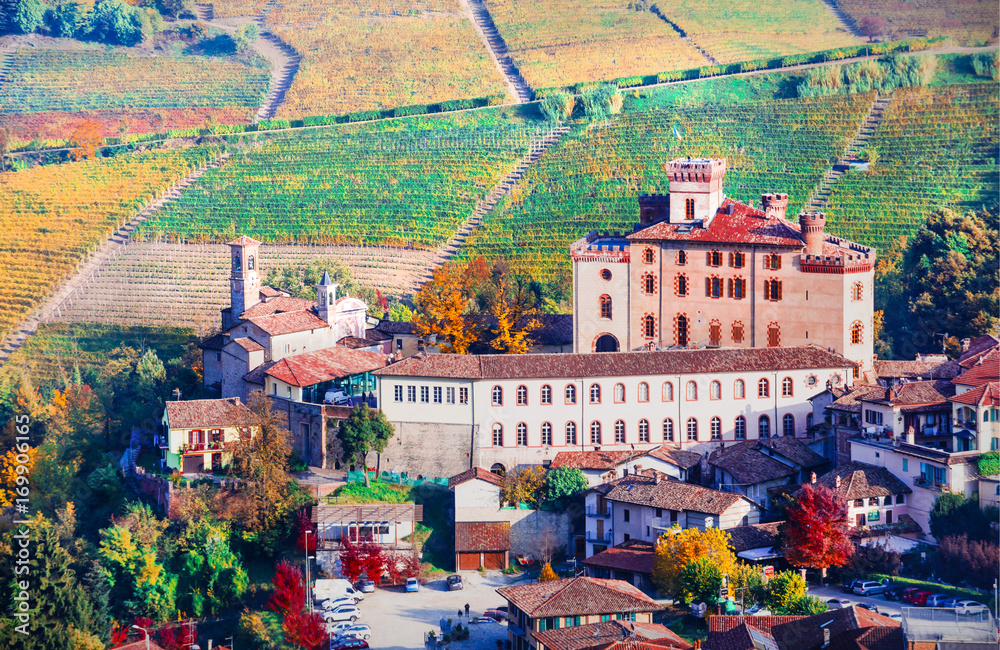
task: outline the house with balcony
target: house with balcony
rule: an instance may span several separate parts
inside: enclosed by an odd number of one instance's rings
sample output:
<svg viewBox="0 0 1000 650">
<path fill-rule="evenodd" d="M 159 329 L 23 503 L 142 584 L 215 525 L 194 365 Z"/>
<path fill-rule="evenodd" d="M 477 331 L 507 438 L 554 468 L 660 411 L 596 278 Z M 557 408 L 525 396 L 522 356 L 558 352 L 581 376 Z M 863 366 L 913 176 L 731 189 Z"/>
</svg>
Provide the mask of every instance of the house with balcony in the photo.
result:
<svg viewBox="0 0 1000 650">
<path fill-rule="evenodd" d="M 712 487 L 719 490 L 743 495 L 753 500 L 765 511 L 771 506 L 770 489 L 790 485 L 798 485 L 806 481 L 810 475 L 823 470 L 830 463 L 827 459 L 813 451 L 797 438 L 783 436 L 765 440 L 747 441 L 722 446 L 708 457 L 708 463 L 711 473 Z"/>
<path fill-rule="evenodd" d="M 647 451 L 608 451 L 604 450 L 559 452 L 550 464 L 549 470 L 564 466 L 581 469 L 590 487 L 645 470 L 654 470 L 677 480 L 696 482 L 700 476 L 699 466 L 702 456 L 697 453 L 663 445 Z"/>
<path fill-rule="evenodd" d="M 758 523 L 761 509 L 754 501 L 745 496 L 731 492 L 723 492 L 670 479 L 661 473 L 631 475 L 593 488 L 585 495 L 585 532 L 587 557 L 632 539 L 636 539 L 652 542 L 675 525 L 681 528 L 718 528 L 727 529 L 737 526 Z"/>
<path fill-rule="evenodd" d="M 850 387 L 841 387 L 831 386 L 813 398 L 814 414 L 814 421 L 818 422 L 822 421 L 830 426 L 831 433 L 835 440 L 834 464 L 838 465 L 851 461 L 851 446 L 849 441 L 862 432 L 862 408 L 860 400 L 869 396 L 884 394 L 884 387 L 867 384 L 856 384 Z"/>
<path fill-rule="evenodd" d="M 588 557 L 582 562 L 588 576 L 605 579 L 624 580 L 648 594 L 653 594 L 656 588 L 652 581 L 653 568 L 655 555 L 655 546 L 654 542 L 636 539 L 629 540 Z"/>
<path fill-rule="evenodd" d="M 956 394 L 954 385 L 947 380 L 910 382 L 880 391 L 870 391 L 856 399 L 861 404 L 862 418 L 862 436 L 906 439 L 914 444 L 951 450 L 956 448 L 950 425 L 952 409 L 948 399 Z"/>
<path fill-rule="evenodd" d="M 161 420 L 161 431 L 156 437 L 156 442 L 163 454 L 161 464 L 165 469 L 178 471 L 186 475 L 207 472 L 221 471 L 231 463 L 234 450 L 239 444 L 249 444 L 257 430 L 254 413 L 237 397 L 232 398 L 177 401 L 167 402 Z"/>
<path fill-rule="evenodd" d="M 899 523 L 902 517 L 908 516 L 907 500 L 914 490 L 886 468 L 856 461 L 852 461 L 836 468 L 818 479 L 813 476 L 812 485 L 821 485 L 833 491 L 839 501 L 846 504 L 848 511 L 848 522 L 857 529 L 889 526 Z"/>
<path fill-rule="evenodd" d="M 977 386 L 969 386 L 957 385 L 957 394 L 949 400 L 952 406 L 952 427 L 955 437 L 956 451 L 966 451 L 974 449 L 984 452 L 989 451 L 1000 450 L 1000 382 L 990 381 Z"/>
<path fill-rule="evenodd" d="M 495 590 L 508 602 L 508 643 L 512 650 L 546 650 L 547 646 L 538 636 L 543 632 L 613 621 L 647 624 L 652 623 L 653 613 L 662 609 L 660 605 L 634 586 L 620 580 L 606 580 L 588 577 L 578 577 L 566 579 L 502 587 Z"/>
</svg>

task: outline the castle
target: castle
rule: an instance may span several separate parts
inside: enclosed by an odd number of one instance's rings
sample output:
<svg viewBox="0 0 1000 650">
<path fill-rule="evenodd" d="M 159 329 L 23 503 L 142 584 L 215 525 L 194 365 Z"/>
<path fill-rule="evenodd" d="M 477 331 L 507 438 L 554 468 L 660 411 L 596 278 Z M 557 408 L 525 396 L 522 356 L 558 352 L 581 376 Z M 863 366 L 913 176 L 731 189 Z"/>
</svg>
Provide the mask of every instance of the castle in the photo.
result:
<svg viewBox="0 0 1000 650">
<path fill-rule="evenodd" d="M 824 233 L 825 214 L 813 212 L 799 214 L 798 224 L 786 219 L 787 194 L 764 194 L 759 208 L 724 196 L 725 159 L 676 159 L 665 165 L 670 185 L 669 195 L 645 194 L 639 197 L 640 221 L 630 234 L 593 232 L 570 246 L 574 272 L 574 352 L 613 352 L 625 350 L 720 347 L 746 348 L 818 345 L 859 363 L 855 380 L 873 369 L 873 288 L 876 250 Z"/>
</svg>

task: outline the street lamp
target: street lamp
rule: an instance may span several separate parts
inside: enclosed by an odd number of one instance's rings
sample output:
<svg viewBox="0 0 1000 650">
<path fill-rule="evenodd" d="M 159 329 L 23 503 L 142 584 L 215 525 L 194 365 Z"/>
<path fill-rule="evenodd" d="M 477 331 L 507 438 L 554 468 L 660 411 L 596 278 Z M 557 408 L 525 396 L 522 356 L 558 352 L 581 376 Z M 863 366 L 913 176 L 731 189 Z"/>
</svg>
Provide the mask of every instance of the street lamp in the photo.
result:
<svg viewBox="0 0 1000 650">
<path fill-rule="evenodd" d="M 308 544 L 308 535 L 312 532 L 308 529 L 304 531 L 304 543 L 306 558 L 306 565 L 305 569 L 306 577 L 306 600 L 307 608 L 311 613 L 312 607 L 310 589 L 310 583 L 309 568 L 310 560 Z"/>
<path fill-rule="evenodd" d="M 150 650 L 149 633 L 147 629 L 134 624 L 130 627 L 140 630 L 144 632 L 146 649 Z"/>
</svg>

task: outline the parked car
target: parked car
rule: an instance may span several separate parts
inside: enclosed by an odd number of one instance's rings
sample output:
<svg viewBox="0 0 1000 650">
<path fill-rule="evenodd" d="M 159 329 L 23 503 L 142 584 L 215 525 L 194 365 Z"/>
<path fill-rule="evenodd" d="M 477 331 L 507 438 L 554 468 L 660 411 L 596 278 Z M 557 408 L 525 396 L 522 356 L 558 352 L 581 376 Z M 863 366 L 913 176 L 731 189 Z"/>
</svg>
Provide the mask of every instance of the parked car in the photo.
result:
<svg viewBox="0 0 1000 650">
<path fill-rule="evenodd" d="M 874 581 L 864 581 L 854 586 L 853 591 L 855 594 L 863 596 L 869 596 L 884 593 L 885 587 L 882 583 Z"/>
<path fill-rule="evenodd" d="M 901 621 L 902 619 L 902 613 L 890 612 L 888 613 L 883 613 L 882 615 L 886 616 L 893 619 Z"/>
<path fill-rule="evenodd" d="M 867 609 L 875 613 L 879 613 L 878 606 L 873 603 L 869 603 L 861 602 L 857 606 Z"/>
<path fill-rule="evenodd" d="M 478 616 L 473 618 L 470 622 L 472 624 L 484 624 L 486 623 L 495 624 L 499 622 L 495 619 L 487 616 Z"/>
<path fill-rule="evenodd" d="M 352 399 L 344 391 L 339 389 L 325 392 L 324 402 L 325 404 L 343 405 L 347 404 Z"/>
<path fill-rule="evenodd" d="M 365 640 L 369 639 L 371 635 L 371 627 L 367 624 L 352 624 L 337 633 L 337 637 L 344 638 L 361 638 Z"/>
<path fill-rule="evenodd" d="M 965 599 L 962 597 L 953 596 L 943 601 L 939 606 L 946 608 L 956 608 L 957 604 Z"/>
<path fill-rule="evenodd" d="M 924 590 L 919 590 L 913 594 L 912 594 L 910 602 L 916 606 L 925 606 L 927 598 L 934 594 L 932 592 Z"/>
<path fill-rule="evenodd" d="M 326 622 L 347 621 L 355 622 L 361 613 L 357 606 L 352 604 L 343 604 L 331 610 L 324 612 L 323 617 Z"/>
<path fill-rule="evenodd" d="M 461 576 L 457 575 L 452 575 L 447 578 L 447 583 L 449 591 L 454 590 L 462 590 L 464 586 Z"/>
<path fill-rule="evenodd" d="M 902 593 L 906 587 L 898 584 L 890 584 L 885 587 L 883 594 L 886 600 L 893 600 L 897 601 L 900 600 Z"/>
<path fill-rule="evenodd" d="M 375 585 L 374 581 L 366 579 L 357 581 L 359 582 L 355 585 L 357 590 L 363 593 L 373 593 L 375 590 Z"/>
<path fill-rule="evenodd" d="M 332 638 L 338 637 L 342 631 L 351 627 L 355 624 L 349 621 L 344 621 L 340 622 L 331 622 L 326 624 L 326 633 Z"/>
<path fill-rule="evenodd" d="M 405 592 L 418 592 L 420 588 L 419 582 L 417 578 L 411 578 L 413 577 L 407 579 L 405 586 Z"/>
<path fill-rule="evenodd" d="M 353 598 L 346 596 L 341 596 L 339 597 L 333 598 L 322 601 L 318 606 L 325 610 L 331 610 L 344 604 L 357 605 Z"/>
<path fill-rule="evenodd" d="M 843 583 L 842 588 L 845 593 L 854 593 L 854 587 L 862 583 L 863 581 L 859 579 L 855 579 L 850 581 Z"/>
<path fill-rule="evenodd" d="M 495 620 L 499 622 L 504 622 L 508 620 L 508 616 L 506 608 L 496 608 L 492 609 L 489 609 L 484 612 L 484 616 Z"/>
<path fill-rule="evenodd" d="M 331 641 L 330 650 L 351 650 L 366 649 L 370 647 L 366 640 L 352 637 L 350 638 L 341 639 Z"/>
<path fill-rule="evenodd" d="M 829 610 L 840 609 L 849 607 L 851 605 L 851 601 L 847 599 L 841 598 L 833 598 L 826 601 Z"/>
<path fill-rule="evenodd" d="M 983 604 L 976 601 L 968 600 L 962 600 L 957 603 L 955 607 L 957 614 L 964 615 L 972 615 L 981 613 L 987 610 L 987 607 Z"/>
<path fill-rule="evenodd" d="M 917 587 L 907 587 L 900 592 L 900 600 L 903 602 L 912 603 L 913 596 L 917 593 L 921 591 L 921 589 Z"/>
<path fill-rule="evenodd" d="M 944 594 L 936 593 L 938 594 L 933 594 L 927 597 L 924 603 L 924 606 L 931 607 L 943 607 L 945 601 L 949 599 L 948 595 Z"/>
</svg>

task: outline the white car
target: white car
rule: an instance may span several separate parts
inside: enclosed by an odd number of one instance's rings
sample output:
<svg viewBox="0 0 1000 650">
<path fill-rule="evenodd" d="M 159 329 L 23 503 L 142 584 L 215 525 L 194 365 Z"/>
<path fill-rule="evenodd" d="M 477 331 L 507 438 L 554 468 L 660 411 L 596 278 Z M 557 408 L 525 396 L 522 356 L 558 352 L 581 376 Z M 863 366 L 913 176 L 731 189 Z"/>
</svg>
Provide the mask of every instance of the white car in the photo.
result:
<svg viewBox="0 0 1000 650">
<path fill-rule="evenodd" d="M 976 601 L 964 600 L 957 603 L 955 609 L 957 614 L 966 615 L 978 614 L 986 611 L 987 607 L 983 604 Z"/>
<path fill-rule="evenodd" d="M 327 623 L 341 621 L 349 621 L 353 623 L 362 614 L 355 604 L 343 604 L 331 610 L 327 610 L 323 614 L 324 619 Z"/>
<path fill-rule="evenodd" d="M 349 621 L 343 621 L 334 623 L 332 622 L 326 624 L 326 632 L 331 638 L 336 637 L 349 628 L 355 625 Z M 323 611 L 317 613 L 324 614 L 327 612 Z"/>
<path fill-rule="evenodd" d="M 341 605 L 347 604 L 356 605 L 355 600 L 351 597 L 345 596 L 341 596 L 336 598 L 325 600 L 319 606 L 325 610 L 331 610 Z"/>
<path fill-rule="evenodd" d="M 366 624 L 353 624 L 340 630 L 335 636 L 339 638 L 358 638 L 368 640 L 371 635 L 371 627 Z"/>
</svg>

